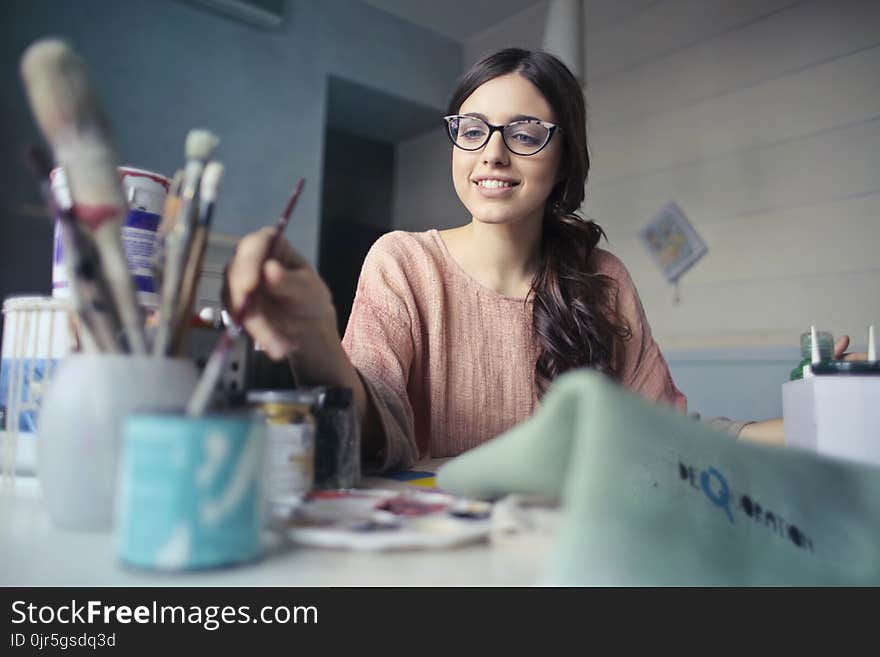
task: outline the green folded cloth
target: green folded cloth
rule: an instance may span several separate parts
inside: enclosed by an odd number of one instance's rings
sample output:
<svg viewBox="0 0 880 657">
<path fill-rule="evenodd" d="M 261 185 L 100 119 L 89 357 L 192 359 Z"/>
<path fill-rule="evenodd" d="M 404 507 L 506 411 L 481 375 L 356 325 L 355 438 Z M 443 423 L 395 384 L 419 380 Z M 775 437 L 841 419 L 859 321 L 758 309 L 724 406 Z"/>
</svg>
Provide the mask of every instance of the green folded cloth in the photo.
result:
<svg viewBox="0 0 880 657">
<path fill-rule="evenodd" d="M 830 459 L 790 448 L 776 448 L 740 442 L 668 408 L 655 406 L 596 373 L 584 370 L 562 376 L 544 398 L 541 409 L 531 418 L 493 440 L 445 464 L 436 475 L 439 488 L 462 496 L 491 499 L 513 492 L 561 498 L 562 514 L 555 546 L 542 583 L 553 585 L 737 586 L 762 585 L 880 585 L 880 468 Z"/>
</svg>

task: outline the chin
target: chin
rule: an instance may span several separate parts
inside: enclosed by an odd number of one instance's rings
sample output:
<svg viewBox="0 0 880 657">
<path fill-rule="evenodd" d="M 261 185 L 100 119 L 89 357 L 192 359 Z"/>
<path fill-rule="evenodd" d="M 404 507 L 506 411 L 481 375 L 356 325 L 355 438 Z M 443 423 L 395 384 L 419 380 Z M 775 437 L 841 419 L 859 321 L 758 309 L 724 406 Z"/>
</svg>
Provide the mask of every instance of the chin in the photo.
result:
<svg viewBox="0 0 880 657">
<path fill-rule="evenodd" d="M 512 224 L 517 222 L 521 217 L 502 214 L 493 214 L 473 215 L 474 220 L 480 223 L 494 225 Z"/>
<path fill-rule="evenodd" d="M 510 224 L 518 223 L 526 220 L 535 213 L 520 208 L 504 207 L 500 204 L 495 205 L 494 207 L 490 204 L 481 203 L 475 205 L 471 211 L 471 215 L 475 221 L 485 224 L 495 225 Z"/>
</svg>

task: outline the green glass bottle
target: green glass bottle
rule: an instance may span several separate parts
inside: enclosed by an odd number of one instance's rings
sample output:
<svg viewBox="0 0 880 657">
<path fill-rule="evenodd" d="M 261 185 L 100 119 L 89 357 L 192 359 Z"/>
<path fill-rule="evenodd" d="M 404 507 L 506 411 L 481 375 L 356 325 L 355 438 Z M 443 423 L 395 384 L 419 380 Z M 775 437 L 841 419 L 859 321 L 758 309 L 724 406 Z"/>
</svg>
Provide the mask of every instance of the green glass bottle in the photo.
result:
<svg viewBox="0 0 880 657">
<path fill-rule="evenodd" d="M 790 380 L 794 381 L 803 378 L 803 369 L 805 365 L 809 365 L 812 360 L 812 347 L 811 332 L 806 332 L 801 334 L 800 339 L 802 361 L 790 372 Z M 832 333 L 825 331 L 817 331 L 817 338 L 819 346 L 820 361 L 830 361 L 833 357 L 833 349 L 834 339 Z"/>
</svg>

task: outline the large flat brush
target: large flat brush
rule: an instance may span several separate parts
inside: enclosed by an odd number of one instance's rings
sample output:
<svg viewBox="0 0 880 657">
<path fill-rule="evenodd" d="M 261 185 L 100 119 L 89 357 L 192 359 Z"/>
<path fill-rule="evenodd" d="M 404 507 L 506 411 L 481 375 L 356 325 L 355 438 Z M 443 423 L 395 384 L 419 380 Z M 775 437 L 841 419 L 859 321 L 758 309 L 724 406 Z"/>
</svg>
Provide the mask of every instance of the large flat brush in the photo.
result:
<svg viewBox="0 0 880 657">
<path fill-rule="evenodd" d="M 83 61 L 66 42 L 56 39 L 42 39 L 33 44 L 23 53 L 21 71 L 32 110 L 43 134 L 52 147 L 55 162 L 65 170 L 74 204 L 71 213 L 92 237 L 100 254 L 101 266 L 123 327 L 127 347 L 132 353 L 147 353 L 142 311 L 136 300 L 135 290 L 121 241 L 121 226 L 128 211 L 117 169 L 118 161 L 110 137 L 109 126 L 100 108 Z"/>
<path fill-rule="evenodd" d="M 26 152 L 26 162 L 40 182 L 40 190 L 46 204 L 49 219 L 58 219 L 61 236 L 63 259 L 69 283 L 70 302 L 77 317 L 77 339 L 85 352 L 120 353 L 122 348 L 119 342 L 121 325 L 101 270 L 100 257 L 93 241 L 84 228 L 72 218 L 69 208 L 61 207 L 50 188 L 51 159 L 41 148 L 29 147 Z"/>
</svg>

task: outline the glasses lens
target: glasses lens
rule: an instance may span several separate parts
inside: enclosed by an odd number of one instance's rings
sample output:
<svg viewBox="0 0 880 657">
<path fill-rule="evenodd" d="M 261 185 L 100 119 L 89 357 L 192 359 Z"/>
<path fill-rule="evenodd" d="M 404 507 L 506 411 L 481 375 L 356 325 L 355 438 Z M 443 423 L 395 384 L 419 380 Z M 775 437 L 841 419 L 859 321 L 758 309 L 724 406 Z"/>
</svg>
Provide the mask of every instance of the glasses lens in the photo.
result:
<svg viewBox="0 0 880 657">
<path fill-rule="evenodd" d="M 449 128 L 450 134 L 457 145 L 462 148 L 471 150 L 480 148 L 486 140 L 489 130 L 487 124 L 477 117 L 461 116 L 449 120 Z"/>
<path fill-rule="evenodd" d="M 549 129 L 540 123 L 529 121 L 522 121 L 509 124 L 504 130 L 504 139 L 509 148 L 515 153 L 523 155 L 528 155 L 533 154 L 542 148 L 546 143 L 549 137 Z"/>
</svg>

